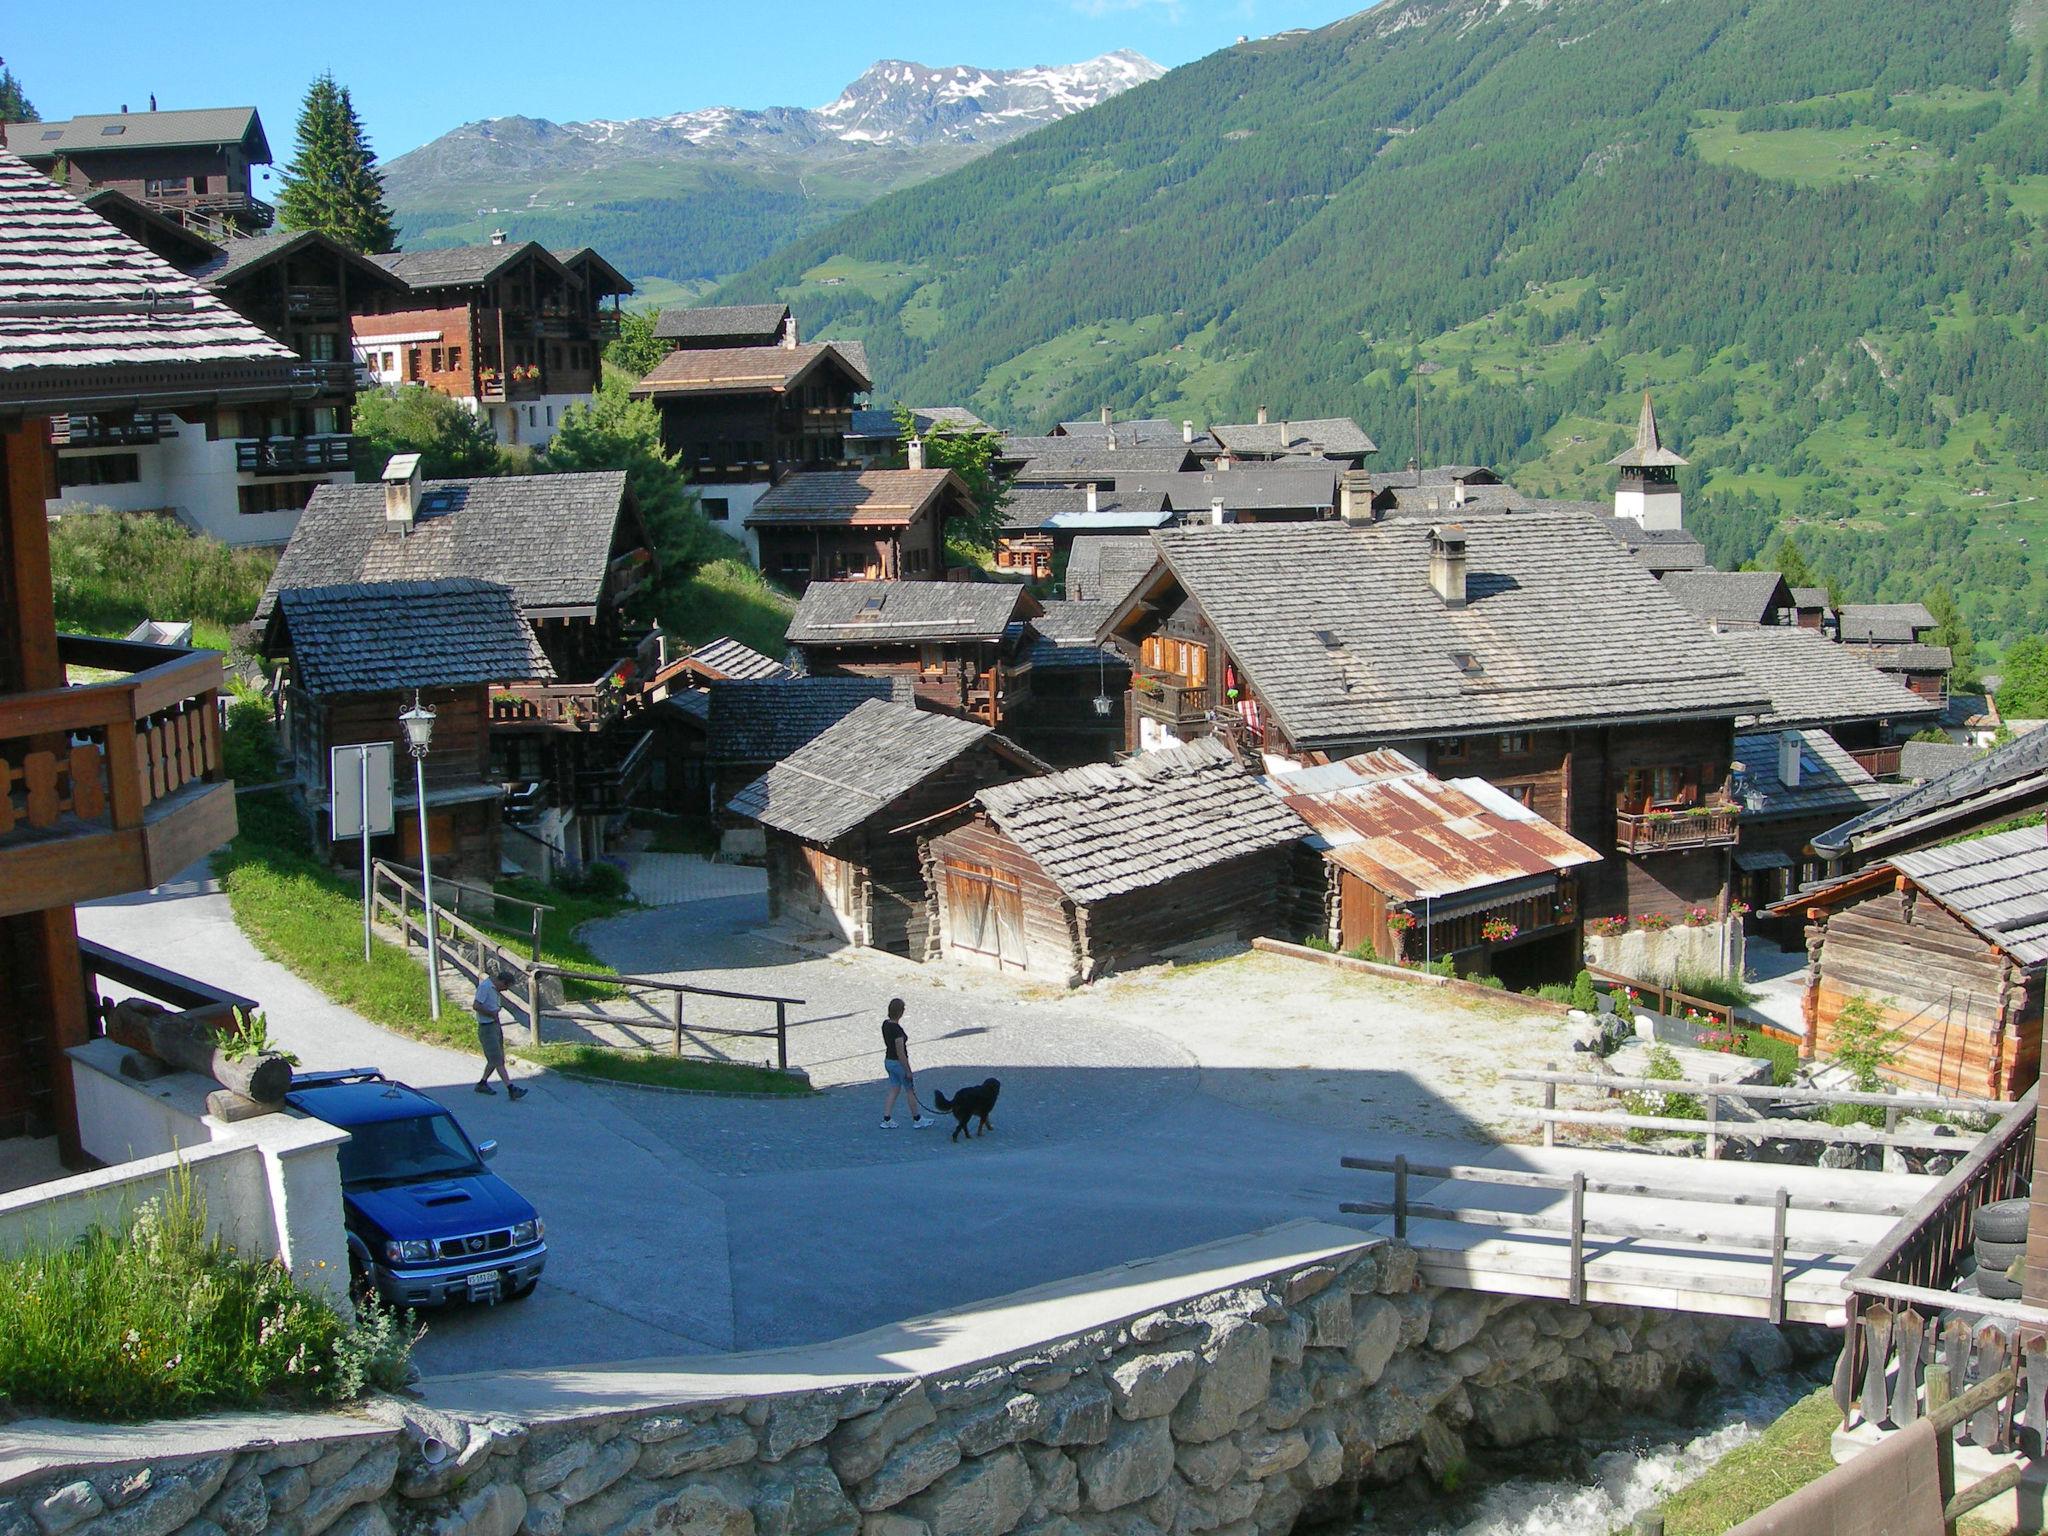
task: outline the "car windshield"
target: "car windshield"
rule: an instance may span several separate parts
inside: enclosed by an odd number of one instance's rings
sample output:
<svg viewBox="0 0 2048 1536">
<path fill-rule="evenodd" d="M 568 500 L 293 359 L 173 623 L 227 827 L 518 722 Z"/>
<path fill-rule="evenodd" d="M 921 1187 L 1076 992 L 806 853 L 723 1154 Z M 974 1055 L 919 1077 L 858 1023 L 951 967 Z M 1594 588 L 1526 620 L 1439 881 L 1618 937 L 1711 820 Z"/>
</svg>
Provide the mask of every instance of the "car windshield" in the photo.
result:
<svg viewBox="0 0 2048 1536">
<path fill-rule="evenodd" d="M 452 1116 L 443 1111 L 349 1127 L 349 1139 L 339 1150 L 339 1166 L 343 1184 L 387 1183 L 471 1174 L 482 1170 L 475 1152 Z"/>
</svg>

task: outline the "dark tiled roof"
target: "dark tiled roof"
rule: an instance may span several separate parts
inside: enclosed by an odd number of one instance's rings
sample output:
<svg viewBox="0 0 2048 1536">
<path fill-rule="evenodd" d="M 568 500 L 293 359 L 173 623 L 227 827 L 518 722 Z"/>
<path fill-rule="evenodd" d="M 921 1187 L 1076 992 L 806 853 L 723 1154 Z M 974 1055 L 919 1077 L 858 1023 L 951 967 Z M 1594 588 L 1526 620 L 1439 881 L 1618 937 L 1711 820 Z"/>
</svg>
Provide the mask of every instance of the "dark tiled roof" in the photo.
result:
<svg viewBox="0 0 2048 1536">
<path fill-rule="evenodd" d="M 1735 738 L 1735 761 L 1743 767 L 1745 821 L 1829 814 L 1850 814 L 1891 799 L 1896 787 L 1879 784 L 1851 755 L 1822 730 L 1746 733 Z M 1800 783 L 1788 788 L 1780 777 L 1782 740 L 1789 735 L 1799 740 Z"/>
<path fill-rule="evenodd" d="M 1938 777 L 1974 762 L 1985 754 L 1986 749 L 1967 744 L 1909 741 L 1901 745 L 1899 773 L 1901 778 L 1915 784 Z"/>
<path fill-rule="evenodd" d="M 911 581 L 812 582 L 804 591 L 787 633 L 791 645 L 856 646 L 1000 640 L 1009 623 L 1035 614 L 1039 606 L 1024 586 L 1005 583 Z"/>
<path fill-rule="evenodd" d="M 1718 637 L 1753 688 L 1771 699 L 1769 709 L 1746 720 L 1745 724 L 1784 727 L 1843 723 L 1860 720 L 1916 720 L 1939 715 L 1940 702 L 1917 695 L 1870 664 L 1856 649 L 1834 645 L 1817 631 L 1787 625 L 1728 630 Z"/>
<path fill-rule="evenodd" d="M 13 153 L 31 158 L 115 150 L 239 144 L 254 134 L 250 155 L 253 164 L 270 164 L 272 154 L 254 106 L 82 115 L 68 119 L 4 124 L 5 148 Z M 105 131 L 118 126 L 118 134 Z"/>
<path fill-rule="evenodd" d="M 1966 821 L 1983 806 L 2033 798 L 2048 788 L 2048 728 L 2026 733 L 1974 760 L 1907 790 L 1883 807 L 1835 827 L 1813 839 L 1814 847 L 1831 854 L 1890 841 L 1910 834 L 1918 841 L 1936 840 L 1945 835 L 1943 827 L 1952 821 Z"/>
<path fill-rule="evenodd" d="M 689 653 L 692 661 L 731 680 L 752 680 L 793 675 L 783 663 L 761 653 L 730 637 L 721 637 L 697 647 Z"/>
<path fill-rule="evenodd" d="M 661 309 L 655 324 L 654 335 L 663 340 L 731 340 L 773 337 L 780 331 L 789 314 L 787 305 L 767 304 Z"/>
<path fill-rule="evenodd" d="M 365 286 L 402 292 L 406 285 L 378 262 L 315 230 L 273 231 L 232 240 L 210 261 L 190 268 L 190 275 L 214 290 L 222 290 L 272 262 L 308 250 L 318 250 L 350 266 L 352 291 Z"/>
<path fill-rule="evenodd" d="M 2000 946 L 2030 968 L 2048 961 L 2048 845 L 2038 828 L 2025 828 L 1894 855 L 1892 864 L 1989 942 Z"/>
<path fill-rule="evenodd" d="M 1109 480 L 1114 481 L 1126 476 L 1169 474 L 1193 468 L 1196 462 L 1192 449 L 1183 444 L 1110 448 L 1080 440 L 1048 439 L 1054 446 L 1034 453 L 1023 462 L 1013 478 L 1024 483 L 1054 484 Z"/>
<path fill-rule="evenodd" d="M 1299 421 L 1216 425 L 1209 431 L 1231 454 L 1274 455 L 1319 455 L 1350 458 L 1377 452 L 1376 443 L 1349 418 L 1324 418 Z"/>
<path fill-rule="evenodd" d="M 964 482 L 949 469 L 925 469 L 872 469 L 856 471 L 806 471 L 792 474 L 758 498 L 745 520 L 746 526 L 797 524 L 905 526 L 950 494 L 961 503 L 969 496 Z"/>
<path fill-rule="evenodd" d="M 800 677 L 768 680 L 714 682 L 708 686 L 709 708 L 708 756 L 716 762 L 743 763 L 778 762 L 818 737 L 866 701 L 895 699 L 910 704 L 915 697 L 907 680 L 829 677 Z"/>
<path fill-rule="evenodd" d="M 435 581 L 399 581 L 290 589 L 282 593 L 269 635 L 289 650 L 297 682 L 310 694 L 321 696 L 552 679 L 551 668 L 507 588 L 480 580 L 452 579 Z"/>
<path fill-rule="evenodd" d="M 385 491 L 381 484 L 323 484 L 316 489 L 276 569 L 257 616 L 267 617 L 275 592 L 283 588 L 393 579 L 466 576 L 502 582 L 513 589 L 523 611 L 592 607 L 600 600 L 616 528 L 627 504 L 624 472 L 603 471 L 431 481 L 423 484 L 423 513 L 409 534 L 385 520 Z"/>
<path fill-rule="evenodd" d="M 1005 493 L 1001 505 L 1005 531 L 1022 532 L 1084 527 L 1086 518 L 1113 519 L 1105 527 L 1157 527 L 1170 520 L 1163 493 L 1106 491 L 1097 494 L 1095 512 L 1088 511 L 1087 488 L 1014 486 Z"/>
<path fill-rule="evenodd" d="M 623 296 L 634 292 L 634 284 L 615 266 L 592 247 L 585 246 L 570 248 L 551 248 L 549 254 L 566 269 L 573 269 L 580 266 L 586 269 L 586 289 L 596 296 Z"/>
<path fill-rule="evenodd" d="M 1176 530 L 1152 536 L 1288 736 L 1304 748 L 1499 728 L 1742 714 L 1763 703 L 1710 631 L 1683 608 L 1594 519 L 1566 514 L 1521 513 L 1467 522 L 1468 606 L 1449 608 L 1429 584 L 1431 526 L 1403 519 L 1359 527 L 1330 522 Z"/>
<path fill-rule="evenodd" d="M 1068 898 L 1084 904 L 1147 888 L 1302 838 L 1307 830 L 1299 818 L 1260 786 L 1217 740 L 1208 738 L 1190 745 L 1142 754 L 1118 765 L 1092 765 L 983 790 L 976 798 L 995 825 L 1035 860 Z"/>
<path fill-rule="evenodd" d="M 1406 487 L 1431 487 L 1448 488 L 1461 479 L 1473 484 L 1499 484 L 1498 475 L 1490 467 L 1473 465 L 1445 465 L 1394 471 L 1375 471 L 1370 473 L 1370 485 L 1375 492 Z"/>
<path fill-rule="evenodd" d="M 1672 572 L 1663 583 L 1666 590 L 1702 619 L 1740 625 L 1767 624 L 1776 610 L 1792 607 L 1791 592 L 1777 572 L 1727 572 L 1712 570 Z"/>
<path fill-rule="evenodd" d="M 1465 485 L 1459 502 L 1459 488 L 1451 484 L 1427 483 L 1421 486 L 1395 484 L 1374 491 L 1375 506 L 1385 515 L 1408 517 L 1470 516 L 1529 507 L 1604 515 L 1608 509 L 1601 504 L 1578 502 L 1532 502 L 1513 486 L 1481 483 Z"/>
<path fill-rule="evenodd" d="M 515 242 L 372 255 L 369 259 L 416 291 L 448 287 L 470 287 L 487 283 L 497 272 L 530 253 L 545 265 L 557 268 L 561 265 L 546 248 L 533 241 Z"/>
<path fill-rule="evenodd" d="M 274 384 L 280 397 L 289 388 L 297 358 L 222 302 L 15 157 L 0 154 L 0 403 L 67 400 L 66 391 L 94 389 L 113 370 L 143 369 L 157 376 L 125 380 L 119 390 L 128 397 L 201 399 L 225 385 Z"/>
<path fill-rule="evenodd" d="M 1114 611 L 1116 604 L 1105 601 L 1049 601 L 1043 602 L 1043 613 L 1032 621 L 1033 639 L 1027 656 L 1035 671 L 1101 669 L 1112 673 L 1129 669 L 1129 662 L 1112 647 L 1098 646 L 1095 638 Z"/>
<path fill-rule="evenodd" d="M 1078 536 L 1073 543 L 1065 573 L 1064 592 L 1070 600 L 1119 604 L 1159 559 L 1159 550 L 1149 535 Z"/>
<path fill-rule="evenodd" d="M 1927 644 L 1876 644 L 1860 645 L 1852 644 L 1844 647 L 1863 656 L 1869 664 L 1883 671 L 1923 673 L 1946 672 L 1954 666 L 1951 647 Z"/>
<path fill-rule="evenodd" d="M 882 810 L 993 734 L 987 726 L 893 702 L 871 699 L 864 702 L 736 795 L 727 809 L 813 843 L 830 843 Z"/>
<path fill-rule="evenodd" d="M 1911 644 L 1919 638 L 1917 632 L 1935 627 L 1936 620 L 1922 603 L 1863 603 L 1841 605 L 1838 615 L 1841 639 L 1847 643 Z"/>
<path fill-rule="evenodd" d="M 1222 447 L 1209 432 L 1194 433 L 1191 425 L 1155 418 L 1102 422 L 1098 419 L 1061 423 L 1058 435 L 1045 440 L 1106 449 L 1113 444 L 1116 450 L 1146 447 L 1184 447 L 1199 454 L 1214 454 Z"/>
<path fill-rule="evenodd" d="M 1610 516 L 1605 517 L 1606 524 L 1646 569 L 1658 574 L 1702 570 L 1708 565 L 1707 552 L 1702 542 L 1694 535 L 1682 529 L 1644 529 L 1632 519 Z M 1601 504 L 1591 504 L 1597 512 L 1605 512 Z"/>
<path fill-rule="evenodd" d="M 910 407 L 915 428 L 920 432 L 926 432 L 936 425 L 942 425 L 955 431 L 970 432 L 990 432 L 994 430 L 972 412 L 962 406 Z M 901 435 L 893 410 L 862 408 L 853 411 L 848 437 L 893 441 L 899 440 Z"/>
<path fill-rule="evenodd" d="M 634 396 L 653 397 L 676 394 L 783 391 L 793 386 L 818 365 L 829 362 L 849 372 L 859 390 L 868 388 L 870 381 L 865 369 L 855 364 L 835 344 L 814 342 L 793 347 L 771 346 L 684 348 L 671 351 L 631 389 Z"/>
<path fill-rule="evenodd" d="M 1184 514 L 1207 512 L 1219 499 L 1227 511 L 1305 508 L 1327 510 L 1336 505 L 1338 467 L 1333 464 L 1287 464 L 1282 463 L 1170 474 L 1119 474 L 1116 479 L 1117 494 L 1161 493 L 1174 511 Z"/>
<path fill-rule="evenodd" d="M 1829 606 L 1829 593 L 1826 587 L 1790 587 L 1795 606 L 1802 609 L 1825 608 Z"/>
</svg>

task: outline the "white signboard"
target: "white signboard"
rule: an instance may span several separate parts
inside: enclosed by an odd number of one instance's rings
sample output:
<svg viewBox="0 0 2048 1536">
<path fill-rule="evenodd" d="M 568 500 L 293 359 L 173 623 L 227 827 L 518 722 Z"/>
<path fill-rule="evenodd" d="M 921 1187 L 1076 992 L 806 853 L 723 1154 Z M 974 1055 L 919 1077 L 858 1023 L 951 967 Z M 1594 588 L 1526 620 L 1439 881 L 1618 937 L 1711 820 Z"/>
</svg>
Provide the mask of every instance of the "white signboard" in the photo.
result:
<svg viewBox="0 0 2048 1536">
<path fill-rule="evenodd" d="M 334 841 L 363 835 L 364 810 L 366 802 L 370 836 L 388 835 L 394 828 L 393 791 L 393 743 L 385 742 L 354 746 L 337 746 L 330 749 L 330 804 L 331 836 Z M 364 799 L 364 774 L 368 777 L 368 799 Z"/>
</svg>

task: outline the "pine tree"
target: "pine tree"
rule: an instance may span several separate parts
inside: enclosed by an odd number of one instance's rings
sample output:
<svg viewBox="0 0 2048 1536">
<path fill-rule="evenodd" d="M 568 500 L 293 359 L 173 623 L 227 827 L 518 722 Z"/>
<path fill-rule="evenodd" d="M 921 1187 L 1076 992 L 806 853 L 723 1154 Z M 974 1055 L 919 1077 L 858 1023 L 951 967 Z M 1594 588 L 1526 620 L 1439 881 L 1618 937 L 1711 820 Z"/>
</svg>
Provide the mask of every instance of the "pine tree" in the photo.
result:
<svg viewBox="0 0 2048 1536">
<path fill-rule="evenodd" d="M 0 59 L 0 122 L 40 122 L 40 114 L 26 96 L 19 80 L 6 65 L 4 59 Z"/>
<path fill-rule="evenodd" d="M 338 85 L 330 73 L 323 73 L 309 88 L 298 120 L 296 153 L 285 171 L 277 221 L 285 229 L 315 229 L 365 253 L 383 253 L 395 248 L 395 231 L 388 206 L 384 202 L 382 177 L 348 90 Z"/>
</svg>

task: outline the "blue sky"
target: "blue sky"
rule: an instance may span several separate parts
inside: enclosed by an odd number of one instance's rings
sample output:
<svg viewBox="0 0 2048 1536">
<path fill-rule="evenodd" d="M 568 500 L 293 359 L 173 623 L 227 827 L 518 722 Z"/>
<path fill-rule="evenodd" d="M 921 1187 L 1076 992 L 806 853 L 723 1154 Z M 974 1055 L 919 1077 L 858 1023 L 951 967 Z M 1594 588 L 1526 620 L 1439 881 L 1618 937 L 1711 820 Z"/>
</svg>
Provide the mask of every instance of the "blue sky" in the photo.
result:
<svg viewBox="0 0 2048 1536">
<path fill-rule="evenodd" d="M 255 104 L 280 162 L 288 158 L 297 106 L 307 81 L 325 67 L 350 87 L 380 156 L 389 159 L 467 120 L 517 114 L 565 120 L 653 115 L 705 106 L 822 105 L 878 57 L 999 67 L 1068 62 L 1129 47 L 1171 68 L 1249 35 L 1323 24 L 1364 7 L 1366 0 L 825 0 L 493 0 L 348 0 L 320 5 L 299 0 L 213 0 L 201 7 L 164 7 L 160 0 L 97 0 L 88 10 L 13 5 L 0 50 L 45 118 L 145 106 L 152 91 L 163 108 Z"/>
</svg>

